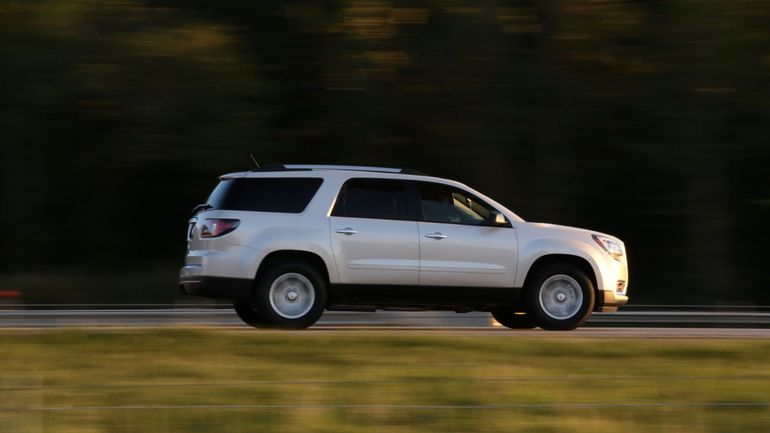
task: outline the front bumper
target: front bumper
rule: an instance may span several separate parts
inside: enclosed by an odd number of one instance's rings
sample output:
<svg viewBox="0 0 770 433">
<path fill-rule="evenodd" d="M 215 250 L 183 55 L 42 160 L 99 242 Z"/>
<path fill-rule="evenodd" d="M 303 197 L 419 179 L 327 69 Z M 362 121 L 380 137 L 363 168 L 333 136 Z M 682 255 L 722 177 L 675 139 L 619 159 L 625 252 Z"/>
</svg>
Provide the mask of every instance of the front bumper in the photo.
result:
<svg viewBox="0 0 770 433">
<path fill-rule="evenodd" d="M 181 279 L 179 285 L 181 292 L 185 295 L 197 296 L 234 301 L 251 299 L 253 287 L 253 280 L 249 279 L 203 276 L 196 276 Z"/>
<path fill-rule="evenodd" d="M 628 301 L 628 296 L 619 294 L 613 291 L 609 290 L 603 290 L 598 292 L 597 306 L 599 307 L 596 311 L 603 312 L 613 312 L 617 311 L 619 307 L 625 305 Z"/>
</svg>

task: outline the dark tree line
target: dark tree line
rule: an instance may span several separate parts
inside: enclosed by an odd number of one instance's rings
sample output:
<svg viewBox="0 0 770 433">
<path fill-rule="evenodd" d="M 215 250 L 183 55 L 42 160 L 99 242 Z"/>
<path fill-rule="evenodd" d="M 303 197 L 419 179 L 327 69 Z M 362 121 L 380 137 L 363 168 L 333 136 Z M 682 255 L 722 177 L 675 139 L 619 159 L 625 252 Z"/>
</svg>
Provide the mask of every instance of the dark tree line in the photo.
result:
<svg viewBox="0 0 770 433">
<path fill-rule="evenodd" d="M 526 219 L 581 226 L 615 234 L 625 240 L 630 251 L 631 291 L 635 303 L 769 303 L 765 245 L 770 239 L 770 37 L 769 1 L 526 1 L 280 2 L 172 0 L 110 1 L 60 0 L 56 2 L 9 0 L 0 10 L 0 198 L 4 245 L 0 252 L 0 288 L 20 289 L 29 302 L 169 301 L 177 298 L 175 274 L 184 253 L 185 222 L 192 206 L 205 198 L 219 174 L 249 168 L 251 152 L 262 162 L 305 162 L 405 166 L 462 181 L 497 198 Z"/>
</svg>

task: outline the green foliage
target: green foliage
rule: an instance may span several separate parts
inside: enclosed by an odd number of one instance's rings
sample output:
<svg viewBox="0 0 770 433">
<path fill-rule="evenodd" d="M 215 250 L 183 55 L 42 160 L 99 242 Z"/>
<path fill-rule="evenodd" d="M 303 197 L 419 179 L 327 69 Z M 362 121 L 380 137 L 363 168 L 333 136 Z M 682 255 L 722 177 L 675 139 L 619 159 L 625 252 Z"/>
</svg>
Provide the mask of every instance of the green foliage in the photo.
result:
<svg viewBox="0 0 770 433">
<path fill-rule="evenodd" d="M 203 200 L 220 174 L 250 167 L 249 152 L 262 162 L 311 162 L 405 166 L 460 180 L 499 199 L 526 219 L 582 226 L 618 235 L 627 242 L 631 261 L 631 293 L 636 303 L 769 303 L 769 276 L 761 247 L 770 240 L 770 168 L 769 134 L 770 79 L 770 4 L 766 0 L 693 2 L 687 1 L 354 2 L 279 2 L 174 0 L 46 1 L 8 0 L 0 8 L 0 125 L 3 155 L 0 161 L 0 221 L 7 243 L 0 253 L 0 288 L 22 289 L 26 299 L 59 301 L 62 291 L 75 298 L 170 300 L 176 296 L 173 273 L 145 272 L 141 269 L 175 269 L 184 253 L 184 226 L 189 208 Z M 114 281 L 137 281 L 135 290 Z"/>
</svg>

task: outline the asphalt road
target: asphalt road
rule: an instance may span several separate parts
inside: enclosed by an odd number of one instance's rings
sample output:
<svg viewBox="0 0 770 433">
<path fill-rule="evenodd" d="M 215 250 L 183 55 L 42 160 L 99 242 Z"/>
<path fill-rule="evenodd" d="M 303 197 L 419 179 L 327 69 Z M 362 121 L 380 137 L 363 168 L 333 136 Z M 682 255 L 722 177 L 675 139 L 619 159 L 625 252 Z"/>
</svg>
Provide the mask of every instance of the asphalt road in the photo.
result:
<svg viewBox="0 0 770 433">
<path fill-rule="evenodd" d="M 629 337 L 714 338 L 770 338 L 770 312 L 760 311 L 692 311 L 635 310 L 626 312 L 596 313 L 585 327 L 568 333 L 548 332 L 537 329 L 531 330 L 513 331 L 497 326 L 487 313 L 458 314 L 445 312 L 327 312 L 311 331 L 366 330 L 372 332 L 406 331 L 467 333 L 493 335 L 504 333 L 545 336 Z M 171 327 L 176 326 L 211 327 L 249 330 L 229 308 L 134 308 L 128 309 L 20 309 L 0 310 L 0 328 L 33 328 L 114 327 Z"/>
</svg>

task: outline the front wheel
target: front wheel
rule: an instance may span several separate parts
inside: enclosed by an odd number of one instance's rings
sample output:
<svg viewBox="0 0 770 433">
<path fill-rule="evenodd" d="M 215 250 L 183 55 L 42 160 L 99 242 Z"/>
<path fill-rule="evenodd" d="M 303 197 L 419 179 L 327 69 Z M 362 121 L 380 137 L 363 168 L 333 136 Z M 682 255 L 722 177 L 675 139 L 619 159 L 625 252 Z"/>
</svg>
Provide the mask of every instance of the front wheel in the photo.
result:
<svg viewBox="0 0 770 433">
<path fill-rule="evenodd" d="M 256 282 L 252 304 L 257 315 L 265 326 L 292 329 L 302 329 L 311 326 L 318 320 L 325 310 L 327 298 L 326 281 L 315 267 L 301 261 L 289 261 L 272 265 L 262 273 Z"/>
<path fill-rule="evenodd" d="M 530 281 L 525 289 L 527 305 L 535 321 L 541 328 L 549 330 L 569 330 L 577 328 L 586 322 L 590 316 L 594 306 L 595 298 L 595 293 L 593 285 L 590 279 L 582 269 L 570 263 L 555 263 L 539 269 Z"/>
<path fill-rule="evenodd" d="M 515 309 L 511 307 L 503 308 L 505 307 L 498 307 L 491 311 L 493 318 L 499 323 L 507 328 L 516 329 L 531 329 L 537 326 L 533 320 L 531 314 L 515 311 Z"/>
</svg>

